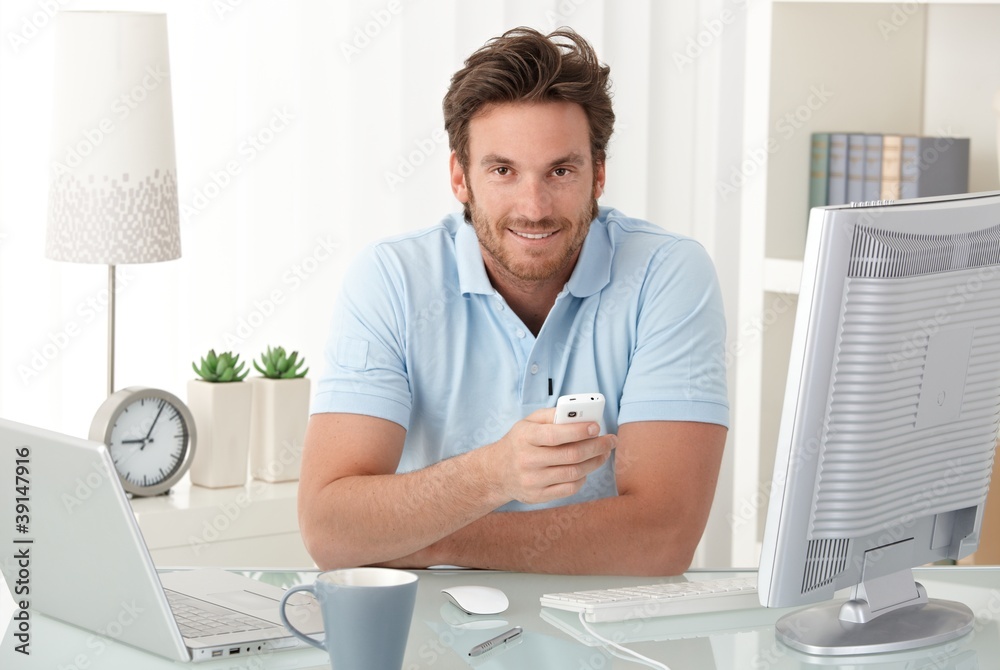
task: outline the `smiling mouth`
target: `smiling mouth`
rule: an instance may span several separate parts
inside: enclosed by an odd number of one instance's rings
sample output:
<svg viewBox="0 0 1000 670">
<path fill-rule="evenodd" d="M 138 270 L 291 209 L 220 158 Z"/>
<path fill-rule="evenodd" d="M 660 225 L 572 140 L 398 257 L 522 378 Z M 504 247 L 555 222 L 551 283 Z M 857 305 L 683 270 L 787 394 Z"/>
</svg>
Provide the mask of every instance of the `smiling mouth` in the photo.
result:
<svg viewBox="0 0 1000 670">
<path fill-rule="evenodd" d="M 512 230 L 510 231 L 515 235 L 527 239 L 536 240 L 543 239 L 555 234 L 555 231 L 551 232 L 543 233 L 524 233 Z"/>
</svg>

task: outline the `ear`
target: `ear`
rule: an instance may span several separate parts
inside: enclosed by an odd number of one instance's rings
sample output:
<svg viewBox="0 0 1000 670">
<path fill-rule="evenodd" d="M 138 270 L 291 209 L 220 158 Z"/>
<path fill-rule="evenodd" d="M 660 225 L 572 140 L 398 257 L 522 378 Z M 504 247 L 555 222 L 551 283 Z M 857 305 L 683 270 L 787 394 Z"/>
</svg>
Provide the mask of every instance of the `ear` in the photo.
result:
<svg viewBox="0 0 1000 670">
<path fill-rule="evenodd" d="M 603 160 L 595 164 L 594 191 L 593 196 L 596 200 L 603 194 L 605 182 L 605 164 Z"/>
<path fill-rule="evenodd" d="M 459 202 L 465 204 L 469 203 L 468 190 L 465 173 L 459 162 L 456 152 L 452 151 L 449 159 L 450 179 L 452 191 Z"/>
</svg>

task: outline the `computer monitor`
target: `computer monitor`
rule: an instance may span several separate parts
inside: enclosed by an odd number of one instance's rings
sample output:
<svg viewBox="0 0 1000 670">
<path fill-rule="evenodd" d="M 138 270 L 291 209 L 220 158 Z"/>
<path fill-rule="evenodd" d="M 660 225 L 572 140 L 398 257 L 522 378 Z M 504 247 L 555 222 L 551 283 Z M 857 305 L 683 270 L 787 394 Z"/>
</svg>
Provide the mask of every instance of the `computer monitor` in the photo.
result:
<svg viewBox="0 0 1000 670">
<path fill-rule="evenodd" d="M 810 214 L 803 270 L 760 564 L 758 589 L 762 606 L 771 607 L 809 605 L 778 620 L 775 635 L 790 647 L 810 654 L 841 655 L 897 651 L 938 643 L 966 634 L 975 623 L 971 609 L 960 603 L 928 599 L 925 588 L 914 581 L 911 567 L 970 555 L 978 545 L 1000 418 L 1000 192 L 813 209 Z M 853 587 L 849 601 L 830 602 L 835 591 Z"/>
</svg>

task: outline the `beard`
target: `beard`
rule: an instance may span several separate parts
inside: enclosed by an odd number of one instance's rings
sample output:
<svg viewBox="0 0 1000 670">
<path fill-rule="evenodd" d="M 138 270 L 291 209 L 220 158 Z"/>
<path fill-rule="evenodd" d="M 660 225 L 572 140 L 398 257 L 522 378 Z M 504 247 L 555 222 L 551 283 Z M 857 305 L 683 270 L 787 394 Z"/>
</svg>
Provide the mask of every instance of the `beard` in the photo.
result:
<svg viewBox="0 0 1000 670">
<path fill-rule="evenodd" d="M 589 231 L 590 224 L 598 215 L 598 206 L 596 198 L 592 198 L 574 217 L 548 217 L 535 221 L 522 217 L 505 216 L 495 221 L 477 207 L 474 196 L 470 188 L 468 202 L 466 206 L 466 219 L 475 229 L 480 245 L 502 271 L 509 277 L 520 281 L 531 282 L 554 279 L 567 270 L 576 258 Z M 563 247 L 555 253 L 548 251 L 513 253 L 503 242 L 510 228 L 527 233 L 551 231 L 558 228 L 560 236 L 566 236 Z"/>
</svg>

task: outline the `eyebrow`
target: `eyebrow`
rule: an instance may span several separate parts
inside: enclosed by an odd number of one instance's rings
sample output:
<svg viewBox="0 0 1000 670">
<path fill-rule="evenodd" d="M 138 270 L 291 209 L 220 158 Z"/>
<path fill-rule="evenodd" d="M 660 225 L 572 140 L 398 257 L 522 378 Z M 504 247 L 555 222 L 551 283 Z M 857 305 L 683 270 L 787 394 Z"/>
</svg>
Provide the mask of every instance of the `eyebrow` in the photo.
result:
<svg viewBox="0 0 1000 670">
<path fill-rule="evenodd" d="M 585 165 L 585 157 L 577 152 L 572 152 L 549 163 L 551 167 L 559 165 L 570 165 L 581 166 Z M 502 164 L 516 166 L 516 162 L 499 154 L 486 154 L 480 161 L 480 165 L 484 167 L 493 164 Z"/>
</svg>

